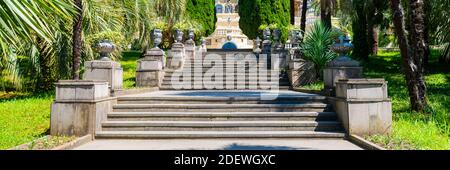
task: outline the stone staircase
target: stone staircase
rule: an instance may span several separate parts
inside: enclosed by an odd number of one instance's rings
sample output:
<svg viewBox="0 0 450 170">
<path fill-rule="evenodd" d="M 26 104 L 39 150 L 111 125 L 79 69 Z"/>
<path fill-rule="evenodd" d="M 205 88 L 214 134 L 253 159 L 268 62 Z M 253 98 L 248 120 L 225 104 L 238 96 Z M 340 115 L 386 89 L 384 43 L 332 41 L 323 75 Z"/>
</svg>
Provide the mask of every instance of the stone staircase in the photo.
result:
<svg viewBox="0 0 450 170">
<path fill-rule="evenodd" d="M 113 106 L 113 111 L 107 115 L 107 121 L 102 123 L 102 130 L 97 132 L 96 138 L 106 139 L 115 138 L 136 139 L 175 138 L 341 138 L 345 136 L 341 125 L 337 120 L 336 113 L 330 111 L 325 97 L 314 95 L 307 95 L 303 94 L 293 95 L 281 94 L 276 100 L 263 100 L 259 97 L 254 97 L 255 91 L 241 92 L 237 91 L 229 92 L 207 91 L 203 92 L 193 91 L 178 91 L 179 95 L 172 96 L 153 94 L 155 95 L 127 96 L 119 97 L 117 104 Z"/>
<path fill-rule="evenodd" d="M 101 130 L 96 132 L 96 138 L 105 139 L 153 139 L 164 138 L 168 139 L 191 138 L 195 139 L 200 138 L 344 138 L 345 134 L 341 124 L 337 119 L 336 113 L 331 110 L 325 96 L 289 91 L 289 83 L 286 76 L 279 76 L 279 82 L 270 82 L 256 83 L 257 88 L 249 90 L 250 85 L 254 85 L 259 75 L 250 71 L 249 66 L 242 66 L 234 65 L 221 67 L 225 73 L 227 68 L 234 68 L 235 77 L 229 77 L 225 74 L 216 74 L 225 80 L 230 80 L 234 86 L 245 82 L 246 88 L 236 89 L 216 88 L 212 90 L 207 86 L 214 85 L 214 82 L 205 82 L 200 80 L 201 86 L 196 88 L 191 87 L 186 89 L 175 89 L 171 80 L 175 70 L 165 70 L 166 74 L 160 91 L 151 93 L 118 97 L 117 102 L 113 107 L 112 112 L 107 115 L 107 119 L 101 125 Z M 191 73 L 207 73 L 210 68 L 204 66 L 198 70 L 193 69 L 197 65 L 193 64 L 182 69 L 192 69 Z M 274 84 L 280 84 L 280 91 L 276 92 L 265 90 L 261 87 Z M 222 58 L 231 52 L 213 51 L 214 54 L 219 54 Z M 197 80 L 194 74 L 190 74 L 193 82 L 188 82 L 194 85 Z M 244 55 L 249 54 L 249 51 L 241 51 L 233 53 Z M 264 100 L 269 96 L 277 95 L 274 100 Z M 243 74 L 247 75 L 245 77 L 235 76 Z M 224 81 L 215 83 L 224 85 Z M 203 62 L 210 62 L 206 58 Z"/>
<path fill-rule="evenodd" d="M 236 52 L 224 51 L 211 51 L 202 55 L 202 63 L 196 63 L 192 60 L 181 69 L 179 70 L 172 70 L 166 69 L 162 85 L 160 89 L 163 90 L 189 90 L 193 89 L 198 90 L 225 90 L 240 89 L 238 90 L 249 89 L 253 90 L 262 89 L 268 89 L 269 86 L 278 86 L 279 89 L 283 89 L 285 90 L 290 88 L 289 80 L 287 76 L 281 75 L 277 78 L 277 82 L 270 82 L 270 75 L 273 70 L 268 70 L 267 75 L 267 81 L 259 81 L 259 76 L 256 70 L 251 70 L 248 64 L 242 65 L 235 64 L 231 66 L 226 64 L 226 57 L 234 56 L 238 56 L 242 57 L 253 53 L 249 51 L 240 51 Z M 176 71 L 186 73 L 190 73 L 190 81 L 188 83 L 190 87 L 180 89 L 178 85 L 183 83 L 184 76 L 179 76 L 180 82 L 173 81 L 173 76 Z M 215 61 L 204 57 L 209 54 L 215 54 L 221 56 L 222 65 L 215 66 L 215 64 L 209 64 Z M 198 78 L 198 74 L 202 77 L 207 74 L 214 72 L 213 81 L 208 81 Z M 255 69 L 259 68 L 259 66 L 251 66 Z M 221 71 L 212 70 L 217 67 Z"/>
</svg>

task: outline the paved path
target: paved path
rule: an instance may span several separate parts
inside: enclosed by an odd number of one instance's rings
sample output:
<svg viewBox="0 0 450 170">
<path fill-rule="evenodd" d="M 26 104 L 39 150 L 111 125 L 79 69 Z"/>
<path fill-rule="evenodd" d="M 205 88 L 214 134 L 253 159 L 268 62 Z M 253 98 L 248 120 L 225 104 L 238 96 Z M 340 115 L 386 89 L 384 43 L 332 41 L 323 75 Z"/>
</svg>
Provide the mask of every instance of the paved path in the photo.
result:
<svg viewBox="0 0 450 170">
<path fill-rule="evenodd" d="M 263 139 L 265 140 L 257 139 L 179 139 L 173 139 L 171 140 L 98 140 L 88 143 L 77 148 L 74 150 L 359 150 L 363 149 L 348 141 L 337 139 Z"/>
</svg>

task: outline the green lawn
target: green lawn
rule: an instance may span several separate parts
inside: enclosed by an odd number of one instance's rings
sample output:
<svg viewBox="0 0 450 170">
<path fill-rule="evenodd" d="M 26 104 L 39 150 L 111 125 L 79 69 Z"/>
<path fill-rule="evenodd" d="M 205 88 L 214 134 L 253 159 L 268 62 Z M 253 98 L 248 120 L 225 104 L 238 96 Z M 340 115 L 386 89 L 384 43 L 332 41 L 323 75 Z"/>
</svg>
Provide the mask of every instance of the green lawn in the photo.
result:
<svg viewBox="0 0 450 170">
<path fill-rule="evenodd" d="M 404 76 L 401 67 L 401 59 L 398 52 L 381 52 L 378 56 L 370 58 L 369 62 L 364 64 L 365 68 L 364 73 L 366 77 L 375 78 L 384 77 L 389 83 L 389 96 L 392 98 L 394 115 L 393 132 L 390 136 L 372 136 L 367 138 L 390 149 L 450 149 L 450 144 L 449 140 L 450 128 L 450 68 L 447 64 L 438 62 L 438 53 L 434 50 L 427 70 L 426 79 L 428 91 L 428 100 L 432 108 L 429 115 L 425 115 L 411 112 L 409 108 L 409 99 Z"/>
<path fill-rule="evenodd" d="M 50 121 L 50 112 L 51 104 L 54 99 L 54 92 L 50 92 L 43 94 L 20 93 L 20 92 L 5 93 L 0 91 L 0 149 L 6 149 L 29 142 L 37 138 L 47 135 L 49 131 Z M 124 89 L 130 89 L 135 87 L 135 80 L 136 62 L 140 57 L 140 52 L 125 52 L 120 62 L 124 70 Z"/>
<path fill-rule="evenodd" d="M 141 57 L 141 53 L 139 52 L 124 52 L 121 60 L 120 63 L 122 67 L 124 72 L 123 77 L 124 80 L 123 85 L 124 89 L 130 89 L 135 88 L 135 82 L 136 68 L 137 60 Z"/>
<path fill-rule="evenodd" d="M 29 94 L 5 93 L 0 91 L 0 149 L 7 149 L 17 145 L 29 142 L 36 138 L 38 138 L 48 134 L 50 123 L 50 107 L 54 97 L 53 92 L 46 94 L 35 95 Z"/>
</svg>

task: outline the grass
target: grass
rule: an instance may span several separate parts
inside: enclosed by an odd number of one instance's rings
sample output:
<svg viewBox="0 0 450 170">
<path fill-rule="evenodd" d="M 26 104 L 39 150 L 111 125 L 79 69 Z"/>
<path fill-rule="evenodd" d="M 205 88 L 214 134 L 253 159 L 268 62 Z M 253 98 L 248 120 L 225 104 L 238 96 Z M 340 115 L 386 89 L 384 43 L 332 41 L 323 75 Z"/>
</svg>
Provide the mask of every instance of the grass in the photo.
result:
<svg viewBox="0 0 450 170">
<path fill-rule="evenodd" d="M 429 66 L 427 68 L 426 78 L 428 94 L 428 101 L 431 107 L 428 115 L 413 112 L 410 110 L 409 99 L 405 78 L 401 71 L 401 58 L 398 52 L 381 52 L 378 56 L 370 58 L 368 62 L 364 64 L 365 68 L 364 73 L 366 77 L 373 78 L 378 78 L 383 77 L 389 82 L 388 86 L 389 94 L 392 100 L 393 106 L 393 130 L 392 134 L 385 136 L 369 136 L 368 139 L 390 149 L 450 149 L 450 143 L 449 139 L 450 129 L 450 68 L 447 64 L 438 62 L 438 58 L 439 54 L 435 51 L 433 51 Z"/>
<path fill-rule="evenodd" d="M 39 94 L 38 95 L 27 93 L 8 93 L 0 92 L 0 149 L 7 149 L 33 140 L 40 137 L 47 135 L 48 133 L 50 122 L 50 106 L 54 98 L 53 93 Z"/>
<path fill-rule="evenodd" d="M 14 148 L 14 150 L 49 150 L 62 145 L 70 142 L 75 140 L 77 138 L 74 136 L 45 136 L 47 137 L 40 138 L 35 140 L 31 142 Z"/>
<path fill-rule="evenodd" d="M 430 59 L 430 63 L 427 69 L 426 77 L 428 97 L 428 101 L 431 107 L 428 114 L 415 113 L 410 110 L 409 99 L 405 77 L 402 71 L 400 53 L 395 51 L 391 52 L 381 52 L 376 56 L 371 57 L 367 62 L 363 63 L 364 69 L 364 76 L 368 78 L 385 78 L 388 83 L 388 87 L 389 95 L 392 100 L 393 108 L 393 129 L 391 135 L 385 135 L 365 136 L 365 138 L 388 149 L 403 150 L 411 149 L 420 150 L 446 150 L 450 149 L 450 142 L 449 138 L 450 132 L 450 69 L 449 65 L 438 61 L 439 55 L 437 51 L 433 50 Z M 300 87 L 312 90 L 318 90 L 323 88 L 323 82 L 319 82 L 311 85 Z"/>
<path fill-rule="evenodd" d="M 124 82 L 123 83 L 123 88 L 126 89 L 131 89 L 136 87 L 136 82 L 135 78 L 136 72 L 136 65 L 137 60 L 141 57 L 141 53 L 139 52 L 124 52 L 121 60 L 120 63 L 122 67 L 124 72 L 123 75 Z"/>
</svg>

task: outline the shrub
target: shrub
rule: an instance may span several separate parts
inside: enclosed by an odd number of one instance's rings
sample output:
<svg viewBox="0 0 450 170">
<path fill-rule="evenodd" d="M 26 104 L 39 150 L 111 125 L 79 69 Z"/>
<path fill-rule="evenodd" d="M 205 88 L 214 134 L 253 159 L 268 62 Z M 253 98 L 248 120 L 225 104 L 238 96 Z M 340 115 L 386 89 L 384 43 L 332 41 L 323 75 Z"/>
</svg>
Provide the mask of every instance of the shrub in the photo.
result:
<svg viewBox="0 0 450 170">
<path fill-rule="evenodd" d="M 215 5 L 214 1 L 210 0 L 188 0 L 186 8 L 187 16 L 198 24 L 201 29 L 199 31 L 198 37 L 204 36 L 208 36 L 214 32 L 215 28 L 216 21 L 217 19 L 215 13 Z"/>
<path fill-rule="evenodd" d="M 98 43 L 103 40 L 108 40 L 112 42 L 115 45 L 116 49 L 112 54 L 111 58 L 117 60 L 121 57 L 121 52 L 122 54 L 123 49 L 125 49 L 128 43 L 125 41 L 125 37 L 124 36 L 121 32 L 109 31 L 105 31 L 97 34 L 90 35 L 86 37 L 85 46 L 85 52 L 87 57 L 93 59 L 95 59 L 99 57 L 99 53 L 95 51 L 95 49 Z"/>
<path fill-rule="evenodd" d="M 335 38 L 336 32 L 326 27 L 323 23 L 319 21 L 314 24 L 310 30 L 306 32 L 305 38 L 303 43 L 301 46 L 303 53 L 304 59 L 313 63 L 316 71 L 317 77 L 318 78 L 322 77 L 324 67 L 337 56 L 335 53 L 331 51 L 330 47 L 335 42 Z"/>
<path fill-rule="evenodd" d="M 280 29 L 282 34 L 281 39 L 284 43 L 288 36 L 288 28 L 290 24 L 290 1 L 288 0 L 240 0 L 239 3 L 240 27 L 245 35 L 247 35 L 250 39 L 254 39 L 258 36 L 262 37 L 262 33 L 263 32 L 259 31 L 261 25 L 270 25 L 275 26 Z"/>
</svg>

